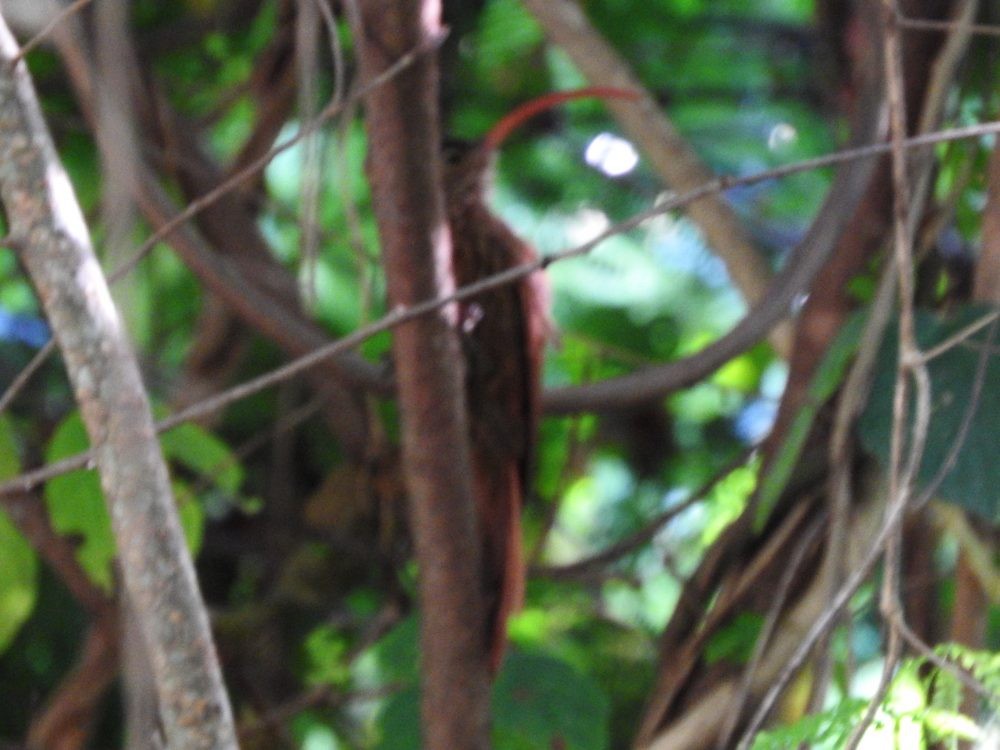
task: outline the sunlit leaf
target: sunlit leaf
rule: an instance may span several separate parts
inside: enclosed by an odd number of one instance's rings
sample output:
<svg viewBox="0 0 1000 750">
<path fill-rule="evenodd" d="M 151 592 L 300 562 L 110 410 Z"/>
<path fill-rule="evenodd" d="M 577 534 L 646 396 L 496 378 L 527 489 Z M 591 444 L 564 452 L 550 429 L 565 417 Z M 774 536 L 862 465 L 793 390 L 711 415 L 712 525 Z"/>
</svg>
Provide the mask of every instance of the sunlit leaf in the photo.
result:
<svg viewBox="0 0 1000 750">
<path fill-rule="evenodd" d="M 334 628 L 325 625 L 314 629 L 306 638 L 303 646 L 307 662 L 306 669 L 306 679 L 311 684 L 322 684 L 342 686 L 349 680 L 350 674 L 348 659 L 348 643 L 342 634 Z"/>
<path fill-rule="evenodd" d="M 98 476 L 92 469 L 73 471 L 53 478 L 45 484 L 44 495 L 53 528 L 59 533 L 77 538 L 76 555 L 78 560 L 93 582 L 109 593 L 113 587 L 112 564 L 116 554 L 116 548 Z M 46 461 L 51 463 L 88 450 L 89 440 L 79 412 L 73 411 L 56 429 L 46 449 Z"/>
<path fill-rule="evenodd" d="M 38 576 L 38 558 L 32 547 L 16 528 L 6 513 L 0 510 L 0 653 L 5 651 L 33 610 L 37 596 Z M 0 481 L 17 475 L 20 470 L 17 446 L 9 419 L 0 414 Z"/>
<path fill-rule="evenodd" d="M 187 423 L 163 433 L 160 438 L 165 455 L 170 459 L 178 462 L 220 488 L 230 493 L 237 493 L 243 480 L 243 467 L 226 444 L 216 436 L 195 424 Z"/>
<path fill-rule="evenodd" d="M 71 471 L 46 482 L 44 493 L 53 528 L 60 533 L 78 538 L 76 553 L 78 561 L 94 582 L 106 591 L 111 591 L 113 586 L 113 564 L 117 550 L 98 475 L 93 469 Z M 203 429 L 194 425 L 183 425 L 163 435 L 164 453 L 198 474 L 208 478 L 228 492 L 236 493 L 242 481 L 242 467 L 224 443 Z M 172 482 L 180 522 L 190 549 L 194 552 L 200 549 L 205 521 L 205 513 L 188 483 L 178 479 Z M 78 411 L 72 412 L 56 429 L 46 449 L 46 461 L 54 462 L 87 450 L 90 443 Z"/>
<path fill-rule="evenodd" d="M 172 485 L 175 500 L 177 504 L 179 519 L 188 547 L 194 557 L 196 556 L 202 545 L 205 521 L 205 512 L 188 485 L 182 482 L 174 481 Z"/>
</svg>

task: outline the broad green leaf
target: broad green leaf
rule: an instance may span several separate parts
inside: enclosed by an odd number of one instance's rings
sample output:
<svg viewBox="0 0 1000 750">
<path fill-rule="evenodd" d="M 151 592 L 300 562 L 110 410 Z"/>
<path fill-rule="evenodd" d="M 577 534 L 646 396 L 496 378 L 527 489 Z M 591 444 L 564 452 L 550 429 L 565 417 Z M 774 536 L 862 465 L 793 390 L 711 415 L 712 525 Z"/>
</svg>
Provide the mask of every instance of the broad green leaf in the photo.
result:
<svg viewBox="0 0 1000 750">
<path fill-rule="evenodd" d="M 34 609 L 37 596 L 38 570 L 38 559 L 31 546 L 14 526 L 5 513 L 0 515 L 0 653 L 6 650 Z"/>
<path fill-rule="evenodd" d="M 732 622 L 714 634 L 706 645 L 704 655 L 708 664 L 712 664 L 724 660 L 737 664 L 744 664 L 748 662 L 763 625 L 763 618 L 760 614 L 752 612 L 740 612 L 734 617 Z"/>
<path fill-rule="evenodd" d="M 113 563 L 117 550 L 98 476 L 94 470 L 78 470 L 54 478 L 46 483 L 44 495 L 54 529 L 63 535 L 76 535 L 80 540 L 76 552 L 78 561 L 96 585 L 110 592 L 113 586 Z M 242 468 L 222 441 L 199 427 L 192 425 L 183 425 L 163 435 L 164 453 L 197 474 L 206 476 L 228 493 L 236 493 L 242 481 Z M 204 530 L 205 514 L 189 484 L 176 479 L 171 483 L 181 524 L 190 550 L 195 555 L 200 548 Z M 78 411 L 74 412 L 61 423 L 53 435 L 46 452 L 46 460 L 51 463 L 89 449 L 89 440 Z"/>
<path fill-rule="evenodd" d="M 420 728 L 420 695 L 418 687 L 414 685 L 393 695 L 387 700 L 378 720 L 379 738 L 375 746 L 376 750 L 417 750 L 422 747 Z"/>
<path fill-rule="evenodd" d="M 413 680 L 417 672 L 419 656 L 419 620 L 415 614 L 403 620 L 375 645 L 373 652 L 377 662 L 380 679 L 387 681 Z"/>
<path fill-rule="evenodd" d="M 175 461 L 229 493 L 237 493 L 243 481 L 243 468 L 228 446 L 216 436 L 195 424 L 188 423 L 181 425 L 162 434 L 160 438 L 164 453 L 167 458 Z"/>
<path fill-rule="evenodd" d="M 494 686 L 492 702 L 493 724 L 493 747 L 497 750 L 532 750 L 555 747 L 571 750 L 601 750 L 608 747 L 610 711 L 608 700 L 597 684 L 565 663 L 550 657 L 513 652 L 508 655 Z M 380 740 L 376 746 L 378 750 L 413 750 L 420 747 L 419 688 L 412 686 L 392 696 L 386 703 L 379 720 Z"/>
<path fill-rule="evenodd" d="M 37 596 L 38 574 L 38 559 L 32 547 L 16 528 L 5 512 L 0 512 L 0 653 L 4 652 L 34 609 Z M 17 448 L 9 420 L 0 415 L 0 481 L 17 475 L 20 470 Z"/>
<path fill-rule="evenodd" d="M 991 522 L 1000 521 L 1000 462 L 996 461 L 997 427 L 1000 422 L 1000 360 L 995 353 L 982 360 L 989 331 L 983 329 L 931 360 L 928 365 L 931 387 L 931 417 L 919 478 L 922 488 L 936 481 L 949 459 L 955 460 L 936 490 L 936 497 L 962 507 Z M 893 399 L 898 343 L 897 329 L 892 327 L 881 350 L 867 408 L 859 422 L 860 439 L 865 449 L 887 466 L 890 451 Z M 967 329 L 990 311 L 981 307 L 967 307 L 946 318 L 918 310 L 916 321 L 918 344 L 925 351 Z M 970 400 L 980 361 L 985 365 L 983 386 L 974 404 Z M 963 440 L 961 435 L 963 423 L 969 425 Z M 999 336 L 990 344 L 995 351 Z"/>
<path fill-rule="evenodd" d="M 44 496 L 54 530 L 64 535 L 73 535 L 79 539 L 76 549 L 77 559 L 94 583 L 109 593 L 113 587 L 112 564 L 116 554 L 116 547 L 97 472 L 90 470 L 76 470 L 49 480 L 45 485 Z M 46 449 L 46 460 L 49 464 L 89 449 L 89 440 L 79 412 L 74 411 L 57 427 Z"/>
<path fill-rule="evenodd" d="M 493 731 L 494 747 L 498 750 L 529 750 L 558 747 L 568 750 L 601 750 L 609 745 L 610 706 L 607 697 L 595 682 L 563 662 L 550 657 L 512 652 L 507 657 L 494 687 L 493 700 Z"/>
</svg>

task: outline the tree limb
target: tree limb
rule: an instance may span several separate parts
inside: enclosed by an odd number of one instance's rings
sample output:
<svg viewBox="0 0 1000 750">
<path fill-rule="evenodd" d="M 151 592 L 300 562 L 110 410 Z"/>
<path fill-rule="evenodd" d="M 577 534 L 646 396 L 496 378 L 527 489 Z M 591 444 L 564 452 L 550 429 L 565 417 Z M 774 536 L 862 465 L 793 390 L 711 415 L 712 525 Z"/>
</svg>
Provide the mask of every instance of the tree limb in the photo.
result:
<svg viewBox="0 0 1000 750">
<path fill-rule="evenodd" d="M 0 18 L 0 189 L 13 241 L 39 295 L 62 351 L 92 445 L 121 557 L 124 583 L 142 619 L 141 628 L 152 658 L 164 724 L 171 748 L 235 748 L 235 736 L 229 703 L 223 687 L 208 622 L 173 501 L 167 471 L 153 428 L 150 408 L 133 353 L 90 244 L 89 234 L 67 177 L 55 153 L 24 63 L 11 64 L 19 48 Z"/>
<path fill-rule="evenodd" d="M 119 629 L 115 613 L 107 611 L 95 620 L 86 636 L 78 662 L 50 697 L 43 711 L 32 720 L 27 737 L 27 747 L 31 750 L 80 750 L 86 747 L 106 693 L 119 673 Z"/>
<path fill-rule="evenodd" d="M 664 113 L 662 108 L 631 71 L 627 63 L 590 24 L 580 6 L 571 0 L 523 0 L 524 4 L 540 23 L 548 36 L 564 50 L 592 84 L 642 92 L 638 105 L 607 100 L 606 105 L 613 113 L 627 135 L 634 140 L 664 183 L 676 192 L 687 192 L 711 179 L 711 172 Z M 760 302 L 768 294 L 771 277 L 770 268 L 730 205 L 721 195 L 711 195 L 690 204 L 686 209 L 688 215 L 704 234 L 708 245 L 724 263 L 735 285 L 750 305 Z M 772 329 L 771 341 L 779 355 L 787 359 L 790 349 L 790 330 L 787 325 Z"/>
<path fill-rule="evenodd" d="M 420 570 L 420 596 L 422 604 L 422 709 L 425 746 L 431 750 L 488 748 L 488 710 L 490 693 L 484 644 L 485 616 L 472 489 L 464 390 L 464 371 L 452 304 L 435 313 L 400 326 L 395 332 L 393 344 L 402 421 L 404 468 L 409 494 L 411 524 Z M 389 83 L 371 91 L 366 99 L 366 123 L 370 142 L 369 169 L 391 306 L 411 305 L 452 292 L 451 240 L 445 215 L 439 156 L 440 128 L 437 109 L 438 81 L 434 58 L 425 56 Z M 364 79 L 371 79 L 409 50 L 440 34 L 440 4 L 434 0 L 365 0 L 351 15 Z"/>
<path fill-rule="evenodd" d="M 796 298 L 807 291 L 833 250 L 854 215 L 875 167 L 874 159 L 865 159 L 842 165 L 818 216 L 784 268 L 776 275 L 766 295 L 729 333 L 696 354 L 675 362 L 642 369 L 627 375 L 587 385 L 558 388 L 546 392 L 543 403 L 547 413 L 569 413 L 594 408 L 597 403 L 603 408 L 618 408 L 645 402 L 696 382 L 757 342 L 779 321 L 788 315 Z M 858 121 L 854 130 L 854 144 L 870 144 L 876 139 L 883 124 L 883 108 L 876 99 L 860 107 Z"/>
</svg>

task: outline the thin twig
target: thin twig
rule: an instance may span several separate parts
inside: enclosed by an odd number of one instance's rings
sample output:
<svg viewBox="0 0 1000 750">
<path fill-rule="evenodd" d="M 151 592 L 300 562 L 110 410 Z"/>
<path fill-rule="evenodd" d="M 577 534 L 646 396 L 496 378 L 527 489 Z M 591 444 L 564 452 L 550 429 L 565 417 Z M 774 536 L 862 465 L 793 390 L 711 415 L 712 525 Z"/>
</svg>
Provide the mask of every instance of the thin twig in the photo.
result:
<svg viewBox="0 0 1000 750">
<path fill-rule="evenodd" d="M 900 11 L 897 17 L 897 24 L 904 28 L 919 30 L 938 31 L 951 33 L 957 30 L 966 31 L 977 35 L 1000 36 L 1000 26 L 982 24 L 964 23 L 947 20 L 939 20 L 906 18 Z"/>
<path fill-rule="evenodd" d="M 660 202 L 655 206 L 609 228 L 587 243 L 549 256 L 537 263 L 512 269 L 523 272 L 501 283 L 512 283 L 555 261 L 584 254 L 608 238 L 636 228 L 648 220 L 689 204 L 711 194 L 848 162 L 882 156 L 890 151 L 890 144 L 877 143 L 860 147 L 847 149 L 744 176 L 725 176 L 711 180 L 696 189 Z M 329 105 L 312 121 L 307 123 L 294 135 L 222 182 L 217 187 L 193 201 L 142 244 L 131 258 L 108 277 L 112 283 L 131 271 L 152 248 L 178 226 L 192 218 L 221 197 L 258 173 L 278 155 L 295 145 L 330 119 L 340 114 L 344 108 L 361 101 L 363 97 L 379 86 L 385 84 L 412 64 L 415 59 L 429 50 L 420 48 L 405 55 L 383 73 L 351 93 L 343 103 Z M 906 149 L 915 149 L 949 141 L 969 139 L 1000 132 L 1000 120 L 941 131 L 904 140 L 903 145 Z"/>
<path fill-rule="evenodd" d="M 328 119 L 337 115 L 347 107 L 353 106 L 371 89 L 387 81 L 411 64 L 423 50 L 413 50 L 381 75 L 346 98 L 340 107 L 335 102 L 329 106 L 313 121 L 303 126 L 297 134 L 190 204 L 149 238 L 128 261 L 111 274 L 109 281 L 113 283 L 131 271 L 158 241 L 220 197 L 257 173 L 278 154 L 294 145 Z M 610 236 L 635 228 L 650 218 L 680 207 L 712 193 L 742 186 L 746 186 L 856 159 L 869 158 L 886 153 L 889 149 L 888 144 L 873 144 L 791 164 L 744 177 L 724 177 L 714 180 L 682 196 L 672 198 L 613 227 L 587 244 L 553 255 L 541 262 L 544 265 L 566 257 L 574 257 L 585 253 Z M 908 150 L 947 141 L 967 139 L 1000 132 L 1000 122 L 992 122 L 921 135 L 905 140 L 903 144 Z M 497 284 L 512 283 L 532 273 L 536 267 L 517 269 Z M 439 38 L 432 46 L 440 44 Z"/>
<path fill-rule="evenodd" d="M 247 459 L 275 438 L 293 430 L 315 415 L 322 407 L 327 398 L 321 394 L 283 415 L 267 429 L 251 437 L 231 451 L 230 455 L 222 459 L 207 470 L 192 488 L 192 494 L 198 496 L 210 486 L 222 472 L 229 468 L 243 464 Z"/>
<path fill-rule="evenodd" d="M 552 389 L 544 394 L 544 406 L 547 413 L 563 414 L 594 408 L 619 408 L 648 400 L 692 384 L 757 341 L 779 320 L 787 316 L 791 302 L 812 283 L 837 238 L 844 231 L 848 216 L 845 203 L 827 204 L 830 212 L 823 211 L 810 229 L 810 233 L 797 247 L 792 257 L 776 278 L 772 293 L 736 325 L 729 333 L 685 360 L 638 370 L 631 373 L 595 383 Z M 867 175 L 858 172 L 839 175 L 831 193 L 838 196 L 851 191 L 858 192 L 867 181 Z M 593 244 L 603 241 L 608 235 L 632 226 L 657 212 L 654 208 L 594 238 Z M 593 246 L 589 244 L 551 257 L 558 258 L 581 254 Z M 884 143 L 860 150 L 869 154 L 884 152 L 888 148 Z M 733 181 L 725 180 L 705 188 L 733 185 Z M 926 142 L 928 137 L 920 136 L 909 142 Z M 684 200 L 702 197 L 699 190 L 697 196 L 685 195 Z M 675 202 L 669 201 L 666 205 L 672 207 Z"/>
<path fill-rule="evenodd" d="M 755 677 L 780 620 L 792 586 L 800 572 L 800 568 L 808 551 L 823 529 L 825 519 L 819 517 L 813 521 L 794 547 L 776 588 L 764 623 L 757 637 L 751 657 L 743 671 L 737 695 L 730 707 L 716 745 L 717 750 L 724 750 L 729 747 L 734 733 L 752 692 Z"/>
<path fill-rule="evenodd" d="M 215 412 L 233 403 L 292 377 L 333 356 L 354 348 L 373 336 L 457 301 L 461 301 L 525 278 L 555 262 L 584 255 L 609 238 L 638 226 L 649 219 L 702 197 L 706 192 L 754 184 L 758 182 L 850 160 L 878 156 L 890 148 L 884 143 L 852 149 L 739 178 L 720 178 L 690 193 L 673 197 L 610 228 L 584 243 L 488 277 L 459 289 L 453 293 L 407 308 L 399 307 L 378 320 L 269 372 L 191 406 L 159 423 L 157 427 L 160 431 Z M 68 458 L 0 484 L 0 495 L 15 491 L 24 491 L 63 473 L 84 467 L 91 459 L 89 452 Z M 1000 120 L 908 139 L 905 144 L 911 148 L 930 145 L 934 143 L 978 137 L 990 133 L 1000 133 Z M 675 368 L 683 360 L 665 366 Z M 175 219 L 169 223 L 176 227 L 180 222 Z"/>
<path fill-rule="evenodd" d="M 41 367 L 56 348 L 55 338 L 51 337 L 44 346 L 38 350 L 29 362 L 15 378 L 0 397 L 0 414 L 4 413 L 30 379 Z"/>
<path fill-rule="evenodd" d="M 828 585 L 831 597 L 841 585 L 847 576 L 846 557 L 848 546 L 848 515 L 850 511 L 854 476 L 852 446 L 855 421 L 866 403 L 880 344 L 891 319 L 895 300 L 895 265 L 891 257 L 883 273 L 859 342 L 857 355 L 845 380 L 839 396 L 829 447 L 830 476 L 828 482 L 828 492 L 831 516 L 829 531 L 828 553 L 831 557 Z M 810 706 L 810 710 L 819 710 L 828 680 L 831 663 L 829 651 L 824 647 L 819 672 L 815 681 Z M 850 617 L 841 617 L 846 628 L 851 628 Z M 852 666 L 848 663 L 848 680 Z M 823 637 L 828 642 L 829 633 Z"/>
<path fill-rule="evenodd" d="M 940 485 L 953 467 L 964 444 L 972 425 L 982 393 L 986 378 L 992 345 L 998 331 L 998 321 L 994 318 L 987 334 L 986 345 L 982 348 L 977 362 L 977 366 L 969 396 L 958 431 L 950 446 L 948 453 L 935 475 L 913 502 L 915 508 L 923 507 L 934 495 Z"/>
<path fill-rule="evenodd" d="M 300 42 L 297 52 L 300 56 L 300 105 L 303 117 L 308 120 L 314 119 L 316 103 L 317 56 L 315 50 L 317 29 L 308 29 L 308 25 L 315 20 L 312 14 L 319 10 L 329 39 L 331 63 L 334 85 L 330 106 L 340 106 L 345 93 L 345 68 L 342 49 L 336 21 L 326 0 L 300 0 L 296 31 Z M 323 186 L 321 178 L 327 159 L 323 130 L 318 130 L 303 141 L 300 231 L 301 263 L 304 269 L 303 300 L 307 308 L 315 307 L 316 300 L 316 266 L 318 262 L 320 232 L 319 215 Z"/>
<path fill-rule="evenodd" d="M 19 50 L 12 58 L 9 64 L 14 65 L 41 44 L 60 24 L 92 2 L 92 0 L 76 0 L 59 12 L 39 31 L 28 41 Z"/>
<path fill-rule="evenodd" d="M 895 668 L 901 657 L 901 638 L 897 629 L 890 627 L 885 659 L 879 683 L 874 693 L 870 699 L 864 715 L 854 727 L 845 744 L 845 750 L 856 750 L 868 729 L 876 717 L 892 683 Z"/>
<path fill-rule="evenodd" d="M 841 610 L 869 576 L 881 556 L 888 536 L 896 531 L 904 516 L 903 505 L 889 505 L 878 533 L 859 564 L 832 598 L 829 605 L 815 620 L 761 701 L 738 746 L 739 750 L 747 750 L 756 734 L 793 677 L 805 662 L 817 642 L 834 623 Z"/>
<path fill-rule="evenodd" d="M 893 188 L 894 257 L 899 290 L 899 357 L 894 394 L 890 456 L 888 514 L 898 508 L 902 514 L 906 509 L 923 454 L 929 420 L 930 384 L 926 364 L 920 357 L 916 338 L 914 314 L 914 266 L 909 218 L 910 185 L 903 142 L 906 132 L 906 108 L 899 29 L 893 0 L 883 0 L 882 7 L 886 96 L 890 113 L 891 168 Z M 901 525 L 888 534 L 884 554 L 884 566 L 880 608 L 887 626 L 887 646 L 880 683 L 862 719 L 853 729 L 847 743 L 848 750 L 856 748 L 870 725 L 887 693 L 901 655 L 901 637 L 894 624 L 902 617 L 899 596 L 902 538 Z M 909 380 L 913 377 L 916 405 L 907 454 L 904 462 L 905 436 L 909 413 Z"/>
<path fill-rule="evenodd" d="M 649 541 L 673 519 L 703 499 L 720 482 L 736 469 L 745 463 L 749 455 L 749 451 L 745 451 L 724 467 L 682 502 L 658 515 L 638 530 L 600 552 L 576 562 L 557 566 L 539 566 L 532 569 L 532 574 L 557 579 L 567 579 L 585 576 L 594 568 L 604 566 L 623 557 Z"/>
<path fill-rule="evenodd" d="M 917 653 L 943 671 L 952 675 L 971 691 L 988 701 L 993 702 L 1000 700 L 1000 695 L 988 689 L 983 683 L 951 661 L 937 653 L 915 633 L 911 629 L 903 618 L 898 618 L 894 624 L 902 637 Z"/>
<path fill-rule="evenodd" d="M 849 149 L 740 177 L 720 177 L 688 193 L 670 198 L 611 227 L 585 243 L 550 255 L 538 261 L 520 266 L 490 277 L 459 291 L 462 296 L 438 300 L 419 307 L 413 317 L 431 312 L 442 306 L 522 279 L 554 262 L 584 255 L 609 238 L 638 227 L 646 221 L 697 200 L 711 193 L 754 184 L 859 159 L 872 158 L 886 153 L 891 147 L 887 144 L 873 144 L 868 146 Z M 165 224 L 137 250 L 136 254 L 109 276 L 109 283 L 114 283 L 131 271 L 158 241 L 267 164 L 268 160 L 297 142 L 327 117 L 338 114 L 329 108 L 289 140 L 226 180 L 210 192 L 193 202 Z M 902 144 L 909 150 L 945 142 L 969 139 L 1000 132 L 1000 120 L 958 128 L 950 129 L 906 139 Z M 287 372 L 282 368 L 273 372 L 286 372 L 277 381 L 268 381 L 261 389 L 310 367 L 328 357 L 352 347 L 333 342 L 288 364 L 295 368 Z M 369 333 L 355 343 L 411 318 L 406 316 L 390 321 L 390 315 L 368 328 Z M 397 74 L 419 54 L 421 50 L 415 50 L 377 79 L 383 83 L 390 79 L 389 72 Z M 350 106 L 374 86 L 374 81 L 348 96 L 343 106 Z M 213 406 L 206 409 L 205 414 L 222 407 Z M 244 393 L 251 396 L 257 389 Z M 378 325 L 388 320 L 389 326 Z"/>
<path fill-rule="evenodd" d="M 927 350 L 922 352 L 922 360 L 927 363 L 967 340 L 984 328 L 993 324 L 1000 318 L 1000 311 L 992 311 L 984 315 L 972 323 L 966 326 L 940 343 Z M 991 333 L 990 337 L 991 343 L 993 338 Z"/>
<path fill-rule="evenodd" d="M 437 38 L 403 55 L 384 71 L 353 91 L 345 101 L 335 101 L 327 105 L 316 118 L 303 124 L 297 133 L 268 151 L 223 181 L 212 190 L 189 203 L 183 210 L 153 233 L 128 260 L 110 274 L 109 281 L 113 283 L 131 271 L 158 243 L 175 229 L 260 172 L 277 156 L 291 148 L 320 129 L 325 122 L 341 114 L 347 106 L 357 103 L 374 90 L 392 80 L 423 55 L 431 52 L 441 44 L 444 38 L 443 34 Z"/>
<path fill-rule="evenodd" d="M 299 238 L 299 264 L 302 271 L 302 302 L 307 309 L 314 309 L 316 302 L 316 267 L 318 262 L 319 240 L 318 226 L 319 206 L 323 191 L 322 176 L 324 157 L 323 150 L 324 142 L 322 129 L 318 129 L 303 140 L 301 158 Z M 321 5 L 325 8 L 325 3 L 314 0 L 299 0 L 296 21 L 296 60 L 298 69 L 300 117 L 308 121 L 314 120 L 317 107 L 318 67 L 319 62 L 317 48 L 321 26 L 317 23 Z M 335 91 L 333 102 L 338 103 L 339 91 Z"/>
</svg>

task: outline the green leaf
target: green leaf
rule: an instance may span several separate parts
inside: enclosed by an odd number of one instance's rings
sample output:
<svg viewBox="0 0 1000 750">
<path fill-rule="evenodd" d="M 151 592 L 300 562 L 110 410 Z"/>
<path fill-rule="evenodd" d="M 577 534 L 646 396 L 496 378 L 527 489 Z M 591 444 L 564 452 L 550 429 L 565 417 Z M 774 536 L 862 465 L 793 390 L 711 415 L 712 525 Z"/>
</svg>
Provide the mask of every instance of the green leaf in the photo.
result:
<svg viewBox="0 0 1000 750">
<path fill-rule="evenodd" d="M 936 492 L 937 497 L 966 509 L 991 522 L 1000 521 L 1000 463 L 996 459 L 996 427 L 1000 422 L 1000 358 L 992 354 L 986 361 L 985 378 L 977 403 L 970 403 L 970 396 L 989 331 L 981 329 L 969 339 L 954 346 L 930 361 L 928 368 L 931 384 L 931 415 L 925 450 L 918 478 L 922 488 L 934 483 L 949 457 L 954 457 L 954 465 L 944 476 Z M 897 329 L 893 326 L 880 352 L 868 405 L 859 422 L 860 440 L 865 449 L 887 466 L 889 458 L 898 339 Z M 987 308 L 969 306 L 948 317 L 939 317 L 925 311 L 917 311 L 916 324 L 918 345 L 925 351 L 966 329 L 991 311 Z M 968 414 L 968 432 L 955 452 L 956 441 Z"/>
<path fill-rule="evenodd" d="M 243 468 L 230 449 L 221 439 L 197 425 L 189 423 L 181 425 L 162 434 L 160 440 L 166 458 L 176 461 L 197 474 L 211 481 L 220 488 L 229 493 L 237 493 L 243 481 Z"/>
<path fill-rule="evenodd" d="M 188 485 L 182 482 L 174 481 L 172 487 L 178 510 L 179 518 L 188 548 L 194 557 L 201 548 L 204 534 L 205 512 Z"/>
<path fill-rule="evenodd" d="M 303 647 L 306 664 L 305 669 L 305 680 L 312 685 L 326 684 L 345 689 L 349 684 L 351 675 L 349 661 L 349 643 L 343 632 L 333 626 L 324 624 L 314 629 L 306 636 Z"/>
<path fill-rule="evenodd" d="M 375 746 L 376 750 L 414 750 L 422 747 L 420 717 L 420 695 L 418 687 L 414 685 L 391 696 L 386 702 L 378 721 L 380 736 Z"/>
<path fill-rule="evenodd" d="M 0 480 L 5 480 L 17 476 L 21 470 L 21 464 L 18 450 L 12 427 L 8 418 L 0 414 Z"/>
<path fill-rule="evenodd" d="M 758 733 L 752 746 L 753 750 L 786 750 L 806 743 L 821 747 L 840 747 L 861 718 L 867 705 L 867 701 L 863 699 L 845 699 L 830 709 L 817 714 L 807 714 L 792 725 L 778 727 Z"/>
<path fill-rule="evenodd" d="M 537 79 L 538 58 L 537 51 L 544 41 L 544 34 L 535 19 L 516 0 L 496 0 L 487 5 L 480 20 L 480 28 L 477 37 L 477 75 L 498 91 L 508 94 L 516 92 L 524 80 Z"/>
<path fill-rule="evenodd" d="M 734 617 L 732 622 L 714 634 L 707 644 L 704 653 L 707 663 L 712 664 L 725 660 L 738 664 L 744 664 L 748 662 L 765 620 L 760 614 L 752 612 L 740 612 Z"/>
<path fill-rule="evenodd" d="M 610 710 L 608 700 L 597 684 L 565 663 L 550 657 L 513 652 L 509 654 L 494 686 L 492 702 L 493 724 L 493 747 L 497 750 L 533 750 L 556 747 L 572 750 L 602 750 L 609 746 L 609 724 Z M 395 694 L 387 700 L 379 719 L 380 738 L 376 746 L 377 750 L 411 750 L 421 747 L 419 711 L 420 691 L 416 685 Z"/>
<path fill-rule="evenodd" d="M 78 470 L 54 478 L 45 484 L 44 495 L 53 527 L 59 534 L 79 536 L 76 554 L 79 562 L 93 582 L 107 592 L 113 589 L 113 564 L 117 551 L 112 529 L 98 475 L 94 470 Z M 196 425 L 183 425 L 170 431 L 163 436 L 164 453 L 198 474 L 207 476 L 229 493 L 236 492 L 242 481 L 242 468 L 222 441 Z M 189 548 L 194 555 L 201 547 L 206 513 L 187 483 L 176 479 L 172 484 L 180 521 Z M 46 460 L 51 463 L 89 449 L 89 440 L 79 412 L 72 412 L 56 429 L 46 451 Z"/>
<path fill-rule="evenodd" d="M 49 480 L 45 485 L 44 496 L 54 530 L 61 534 L 78 536 L 79 540 L 76 550 L 77 559 L 93 582 L 107 592 L 113 589 L 112 564 L 116 554 L 116 547 L 98 476 L 94 470 L 76 470 Z M 57 427 L 46 450 L 46 462 L 51 463 L 87 450 L 90 444 L 79 411 L 74 411 Z"/>
<path fill-rule="evenodd" d="M 27 541 L 13 525 L 6 513 L 1 513 L 0 518 L 0 653 L 6 650 L 34 609 L 37 596 L 38 574 L 38 559 L 33 549 Z"/>
<path fill-rule="evenodd" d="M 0 653 L 5 651 L 33 610 L 37 599 L 38 575 L 38 559 L 32 547 L 16 528 L 5 512 L 0 512 Z M 0 415 L 0 480 L 11 478 L 20 472 L 17 447 L 9 420 Z"/>
<path fill-rule="evenodd" d="M 550 657 L 512 652 L 508 656 L 495 684 L 493 697 L 494 747 L 498 750 L 529 750 L 558 747 L 568 750 L 601 750 L 609 746 L 609 729 L 610 709 L 607 697 L 597 684 L 565 663 Z"/>
<path fill-rule="evenodd" d="M 419 654 L 419 618 L 415 615 L 411 615 L 402 621 L 377 643 L 372 650 L 378 665 L 379 678 L 387 681 L 412 681 L 417 673 Z"/>
</svg>

